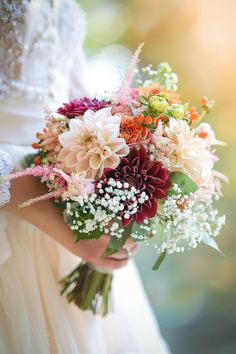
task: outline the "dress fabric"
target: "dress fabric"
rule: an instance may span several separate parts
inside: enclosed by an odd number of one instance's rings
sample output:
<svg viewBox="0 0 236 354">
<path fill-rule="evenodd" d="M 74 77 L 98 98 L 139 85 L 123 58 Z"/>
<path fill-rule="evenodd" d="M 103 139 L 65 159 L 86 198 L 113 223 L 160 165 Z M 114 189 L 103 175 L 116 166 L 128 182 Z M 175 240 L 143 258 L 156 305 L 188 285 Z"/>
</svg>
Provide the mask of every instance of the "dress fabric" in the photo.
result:
<svg viewBox="0 0 236 354">
<path fill-rule="evenodd" d="M 133 262 L 123 269 L 115 272 L 113 286 L 114 312 L 103 318 L 81 310 L 61 297 L 58 281 L 76 266 L 80 260 L 37 228 L 21 219 L 0 210 L 0 354 L 155 354 L 165 354 L 170 353 L 161 335 Z M 77 97 L 87 91 L 83 78 L 84 59 L 82 45 L 86 25 L 85 16 L 77 4 L 69 0 L 16 0 L 12 1 L 0 0 L 0 161 L 9 161 L 9 154 L 16 169 L 20 169 L 22 158 L 32 151 L 30 147 L 36 132 L 42 130 L 44 124 L 42 96 L 46 97 L 47 101 L 53 104 L 66 101 L 72 96 Z M 5 199 L 1 203 L 7 202 L 9 196 L 6 184 L 4 188 Z M 5 174 L 10 173 L 11 161 L 9 167 Z"/>
</svg>

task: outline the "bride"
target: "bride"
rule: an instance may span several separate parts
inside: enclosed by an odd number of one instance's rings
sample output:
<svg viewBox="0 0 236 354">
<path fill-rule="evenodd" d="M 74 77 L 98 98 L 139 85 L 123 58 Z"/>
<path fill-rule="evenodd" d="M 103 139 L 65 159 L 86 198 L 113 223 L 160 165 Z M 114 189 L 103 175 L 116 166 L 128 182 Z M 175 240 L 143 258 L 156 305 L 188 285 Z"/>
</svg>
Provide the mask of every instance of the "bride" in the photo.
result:
<svg viewBox="0 0 236 354">
<path fill-rule="evenodd" d="M 102 258 L 101 255 L 108 242 L 107 234 L 97 241 L 82 241 L 78 244 L 74 244 L 74 235 L 65 224 L 61 215 L 49 202 L 38 203 L 29 208 L 18 209 L 19 203 L 37 195 L 44 194 L 43 187 L 36 179 L 29 177 L 12 182 L 9 193 L 7 184 L 0 184 L 0 206 L 4 204 L 0 213 L 0 353 L 7 354 L 133 354 L 167 354 L 168 350 L 161 336 L 139 278 L 134 263 L 126 259 L 128 254 L 135 255 L 137 247 L 132 241 L 128 241 L 123 249 L 111 258 Z M 30 146 L 36 132 L 41 130 L 44 124 L 41 97 L 45 97 L 52 104 L 65 102 L 71 97 L 88 94 L 83 77 L 84 58 L 82 44 L 86 26 L 84 14 L 76 3 L 70 0 L 0 0 L 0 175 L 8 174 L 13 167 L 20 170 L 22 158 L 31 151 Z M 58 280 L 69 272 L 78 262 L 80 257 L 98 266 L 115 271 L 113 294 L 116 310 L 105 318 L 96 317 L 89 312 L 84 312 L 60 296 Z"/>
</svg>

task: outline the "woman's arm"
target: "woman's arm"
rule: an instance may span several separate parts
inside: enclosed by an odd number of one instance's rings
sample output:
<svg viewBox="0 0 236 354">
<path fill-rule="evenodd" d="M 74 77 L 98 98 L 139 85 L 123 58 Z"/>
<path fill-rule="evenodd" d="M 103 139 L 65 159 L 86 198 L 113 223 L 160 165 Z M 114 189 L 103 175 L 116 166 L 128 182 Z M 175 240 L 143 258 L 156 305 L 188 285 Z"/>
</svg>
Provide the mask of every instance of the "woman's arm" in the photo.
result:
<svg viewBox="0 0 236 354">
<path fill-rule="evenodd" d="M 123 249 L 111 257 L 105 258 L 101 256 L 103 252 L 106 248 L 109 241 L 109 236 L 105 235 L 97 240 L 85 240 L 75 243 L 75 236 L 68 226 L 65 224 L 60 210 L 54 207 L 51 201 L 43 201 L 33 204 L 29 207 L 19 208 L 19 204 L 29 199 L 47 193 L 45 188 L 35 177 L 24 177 L 12 181 L 10 190 L 11 194 L 11 198 L 10 202 L 4 205 L 4 210 L 10 212 L 34 225 L 47 234 L 63 246 L 76 255 L 93 264 L 99 267 L 107 269 L 115 269 L 125 266 L 128 260 L 124 260 L 126 254 Z M 132 255 L 135 255 L 138 246 L 131 240 L 129 240 L 124 247 L 128 249 L 132 249 Z"/>
</svg>

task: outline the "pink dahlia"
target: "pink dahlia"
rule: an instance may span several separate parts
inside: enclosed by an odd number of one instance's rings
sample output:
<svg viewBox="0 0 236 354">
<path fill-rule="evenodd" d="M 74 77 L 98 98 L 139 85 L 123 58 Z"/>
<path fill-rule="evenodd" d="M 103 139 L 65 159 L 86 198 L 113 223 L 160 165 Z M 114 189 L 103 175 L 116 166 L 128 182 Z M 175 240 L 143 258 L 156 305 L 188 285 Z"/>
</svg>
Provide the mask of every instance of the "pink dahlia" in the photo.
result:
<svg viewBox="0 0 236 354">
<path fill-rule="evenodd" d="M 129 219 L 125 219 L 123 216 L 128 208 L 129 204 L 134 202 L 125 202 L 124 209 L 121 216 L 123 225 L 127 226 L 133 219 L 139 224 L 143 222 L 145 218 L 151 218 L 155 216 L 158 208 L 158 200 L 167 197 L 166 191 L 171 188 L 171 183 L 169 180 L 169 171 L 163 167 L 160 161 L 150 161 L 149 157 L 143 145 L 141 145 L 139 150 L 136 146 L 132 147 L 128 156 L 122 158 L 117 168 L 112 170 L 110 169 L 106 169 L 104 174 L 106 179 L 112 178 L 122 183 L 127 182 L 131 187 L 134 186 L 139 191 L 137 196 L 138 204 L 136 213 L 131 215 Z M 144 203 L 139 202 L 141 196 L 144 191 L 148 198 Z"/>
<path fill-rule="evenodd" d="M 110 102 L 108 102 L 103 100 L 101 101 L 95 98 L 92 99 L 85 97 L 80 99 L 75 99 L 71 101 L 68 103 L 64 103 L 63 106 L 58 109 L 57 113 L 68 117 L 69 118 L 73 118 L 77 116 L 81 116 L 89 109 L 95 112 L 103 108 L 110 106 Z"/>
</svg>

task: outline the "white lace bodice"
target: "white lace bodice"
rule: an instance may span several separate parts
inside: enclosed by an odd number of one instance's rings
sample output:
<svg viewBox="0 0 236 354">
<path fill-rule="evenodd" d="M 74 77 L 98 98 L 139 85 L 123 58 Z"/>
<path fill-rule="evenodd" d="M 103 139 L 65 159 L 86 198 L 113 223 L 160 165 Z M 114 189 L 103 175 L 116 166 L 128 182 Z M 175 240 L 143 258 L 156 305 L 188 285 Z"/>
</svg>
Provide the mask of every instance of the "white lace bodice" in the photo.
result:
<svg viewBox="0 0 236 354">
<path fill-rule="evenodd" d="M 13 168 L 13 167 L 10 156 L 0 149 L 0 203 L 0 207 L 9 201 L 10 197 L 9 188 L 11 183 L 7 182 L 2 182 L 1 177 L 10 174 Z M 9 257 L 11 253 L 11 251 L 10 246 L 5 233 L 5 229 L 7 222 L 7 218 L 5 217 L 5 213 L 0 210 L 0 265 L 4 263 Z"/>
<path fill-rule="evenodd" d="M 6 175 L 10 174 L 13 168 L 13 165 L 10 156 L 2 150 L 0 149 L 0 207 L 9 201 L 10 197 L 9 189 L 10 183 L 8 182 L 3 182 L 1 179 L 1 177 Z"/>
<path fill-rule="evenodd" d="M 68 88 L 71 88 L 71 78 L 77 76 L 81 75 L 80 67 L 83 56 L 82 44 L 85 31 L 85 16 L 78 4 L 71 0 L 0 0 L 0 98 L 5 99 L 10 95 L 15 98 L 21 98 L 33 100 L 38 100 L 43 96 L 51 100 L 55 99 L 59 101 L 65 100 L 68 93 Z M 77 72 L 73 70 L 76 66 Z M 82 80 L 78 80 L 80 85 Z"/>
</svg>

